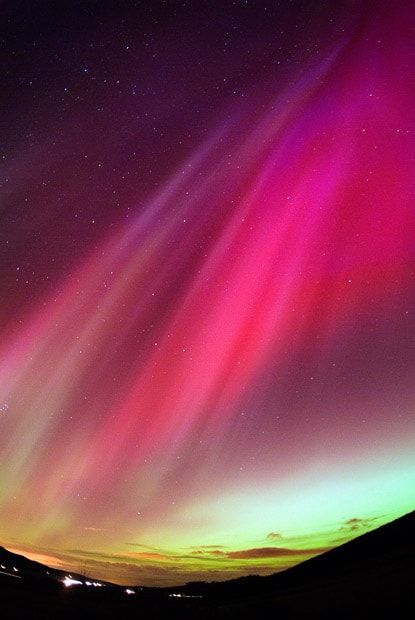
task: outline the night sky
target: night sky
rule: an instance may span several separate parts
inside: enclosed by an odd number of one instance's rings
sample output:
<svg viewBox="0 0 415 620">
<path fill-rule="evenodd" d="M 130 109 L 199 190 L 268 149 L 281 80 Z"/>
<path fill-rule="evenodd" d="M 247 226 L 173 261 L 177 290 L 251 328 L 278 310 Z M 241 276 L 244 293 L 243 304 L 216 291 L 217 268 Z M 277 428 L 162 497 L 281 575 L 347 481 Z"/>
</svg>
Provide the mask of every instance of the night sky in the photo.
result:
<svg viewBox="0 0 415 620">
<path fill-rule="evenodd" d="M 122 583 L 162 585 L 276 572 L 415 508 L 415 8 L 413 2 L 227 0 L 223 1 L 0 1 L 0 163 L 0 544 L 46 563 Z"/>
</svg>

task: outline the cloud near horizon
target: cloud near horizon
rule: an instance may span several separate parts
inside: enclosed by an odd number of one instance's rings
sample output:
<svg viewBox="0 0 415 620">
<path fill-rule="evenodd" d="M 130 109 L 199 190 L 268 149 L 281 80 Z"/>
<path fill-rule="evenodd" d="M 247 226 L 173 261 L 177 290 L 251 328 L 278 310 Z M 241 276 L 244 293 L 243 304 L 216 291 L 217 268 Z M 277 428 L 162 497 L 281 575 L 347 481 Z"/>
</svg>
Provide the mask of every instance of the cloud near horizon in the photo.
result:
<svg viewBox="0 0 415 620">
<path fill-rule="evenodd" d="M 295 564 L 302 558 L 308 557 L 327 551 L 327 547 L 296 549 L 273 547 L 263 547 L 234 550 L 227 550 L 219 545 L 207 545 L 181 555 L 161 550 L 155 551 L 131 552 L 114 554 L 73 549 L 46 553 L 40 548 L 30 550 L 26 547 L 15 547 L 10 550 L 51 567 L 85 574 L 92 578 L 110 581 L 124 585 L 152 586 L 157 585 L 167 586 L 182 585 L 190 581 L 201 580 L 209 581 L 230 579 L 252 574 L 266 575 L 283 570 Z M 269 560 L 267 564 L 238 565 L 238 561 Z"/>
<path fill-rule="evenodd" d="M 274 547 L 262 547 L 260 548 L 255 548 L 237 551 L 233 551 L 226 553 L 226 557 L 230 559 L 246 559 L 267 558 L 271 558 L 295 556 L 303 556 L 316 555 L 328 551 L 330 547 L 315 548 L 309 549 L 294 549 Z"/>
<path fill-rule="evenodd" d="M 277 558 L 295 556 L 315 555 L 329 550 L 332 547 L 325 547 L 298 549 L 295 549 L 276 547 L 261 547 L 257 548 L 253 548 L 230 551 L 225 551 L 218 549 L 208 550 L 197 549 L 191 552 L 194 555 L 200 556 L 204 554 L 212 555 L 228 559 L 246 559 L 269 558 Z"/>
<path fill-rule="evenodd" d="M 360 518 L 354 517 L 345 521 L 340 528 L 341 530 L 356 531 L 368 528 L 380 517 L 364 518 Z"/>
</svg>

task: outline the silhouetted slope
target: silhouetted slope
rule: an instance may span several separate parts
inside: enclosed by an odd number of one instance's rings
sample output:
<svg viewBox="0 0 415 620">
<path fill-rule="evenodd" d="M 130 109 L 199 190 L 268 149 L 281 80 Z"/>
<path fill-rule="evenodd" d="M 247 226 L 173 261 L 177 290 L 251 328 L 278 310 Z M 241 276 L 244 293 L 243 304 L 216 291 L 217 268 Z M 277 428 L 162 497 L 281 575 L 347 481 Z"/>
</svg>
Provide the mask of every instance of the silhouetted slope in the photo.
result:
<svg viewBox="0 0 415 620">
<path fill-rule="evenodd" d="M 0 565 L 5 568 L 0 568 L 1 571 L 10 573 L 10 574 L 20 578 L 43 579 L 47 579 L 51 577 L 59 578 L 63 578 L 65 574 L 61 571 L 48 567 L 40 563 L 30 560 L 19 554 L 13 553 L 2 547 L 0 547 Z"/>
<path fill-rule="evenodd" d="M 189 591 L 203 593 L 211 602 L 215 601 L 219 615 L 235 614 L 242 611 L 264 617 L 276 611 L 289 617 L 326 618 L 368 618 L 377 615 L 383 618 L 385 613 L 395 617 L 398 609 L 400 617 L 413 617 L 408 611 L 415 611 L 414 599 L 415 559 L 415 511 L 390 523 L 380 527 L 334 549 L 280 573 L 265 577 L 247 577 L 220 584 L 205 584 L 201 587 L 189 584 Z"/>
<path fill-rule="evenodd" d="M 241 578 L 220 583 L 203 584 L 202 588 L 208 591 L 225 594 L 235 590 L 240 590 L 247 594 L 258 589 L 263 590 L 272 589 L 296 583 L 300 580 L 314 581 L 324 579 L 337 579 L 348 576 L 354 577 L 361 572 L 379 571 L 382 567 L 391 566 L 408 566 L 411 570 L 415 557 L 415 511 L 414 511 L 376 529 L 361 535 L 350 541 L 320 555 L 305 561 L 293 567 L 272 575 L 263 577 L 255 576 Z M 190 584 L 186 587 L 194 591 L 201 588 L 201 584 Z"/>
<path fill-rule="evenodd" d="M 52 580 L 61 582 L 69 572 L 67 571 L 51 568 L 41 563 L 28 559 L 22 555 L 11 552 L 0 546 L 0 576 L 6 573 L 16 578 L 36 580 Z M 85 576 L 70 571 L 71 576 L 75 579 L 85 579 Z M 104 584 L 113 586 L 110 582 L 99 581 Z"/>
</svg>

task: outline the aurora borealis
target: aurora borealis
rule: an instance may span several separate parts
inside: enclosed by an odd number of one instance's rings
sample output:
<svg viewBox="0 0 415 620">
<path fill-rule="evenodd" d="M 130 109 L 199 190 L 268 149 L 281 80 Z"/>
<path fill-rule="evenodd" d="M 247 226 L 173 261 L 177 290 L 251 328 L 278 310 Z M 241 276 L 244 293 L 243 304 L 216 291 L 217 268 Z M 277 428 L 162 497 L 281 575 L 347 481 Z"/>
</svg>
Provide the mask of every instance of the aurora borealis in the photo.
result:
<svg viewBox="0 0 415 620">
<path fill-rule="evenodd" d="M 160 585 L 278 571 L 413 509 L 415 502 L 415 99 L 415 9 L 411 3 L 363 2 L 187 2 L 38 2 L 3 2 L 1 43 L 7 69 L 2 73 L 1 274 L 0 345 L 0 544 L 51 564 L 122 583 Z"/>
</svg>

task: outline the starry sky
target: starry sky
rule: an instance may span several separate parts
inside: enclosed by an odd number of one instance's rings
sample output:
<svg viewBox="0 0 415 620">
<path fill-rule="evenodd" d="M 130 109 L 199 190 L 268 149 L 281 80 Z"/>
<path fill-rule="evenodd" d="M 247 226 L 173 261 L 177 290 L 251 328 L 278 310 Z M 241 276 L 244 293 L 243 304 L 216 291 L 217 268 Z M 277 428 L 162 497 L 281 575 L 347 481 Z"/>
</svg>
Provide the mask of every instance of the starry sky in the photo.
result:
<svg viewBox="0 0 415 620">
<path fill-rule="evenodd" d="M 412 2 L 361 1 L 155 0 L 148 2 L 4 0 L 0 3 L 1 89 L 0 268 L 0 545 L 52 565 L 125 584 L 166 585 L 276 572 L 330 548 L 415 508 L 415 173 L 415 10 Z"/>
</svg>

